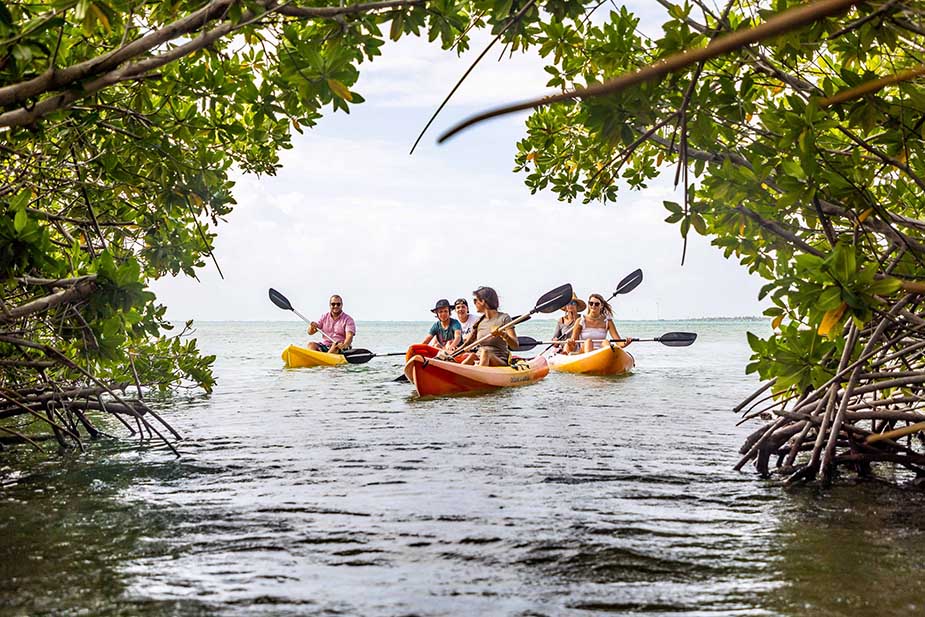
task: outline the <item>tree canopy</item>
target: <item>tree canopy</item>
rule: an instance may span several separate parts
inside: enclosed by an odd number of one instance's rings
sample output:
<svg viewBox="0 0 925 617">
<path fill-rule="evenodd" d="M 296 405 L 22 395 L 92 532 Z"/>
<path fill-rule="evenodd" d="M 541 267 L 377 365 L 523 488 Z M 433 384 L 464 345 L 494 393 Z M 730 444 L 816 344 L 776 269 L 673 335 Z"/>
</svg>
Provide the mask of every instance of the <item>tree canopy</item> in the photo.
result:
<svg viewBox="0 0 925 617">
<path fill-rule="evenodd" d="M 790 455 L 784 468 L 800 478 L 831 472 L 837 462 L 863 463 L 897 457 L 921 474 L 925 457 L 909 451 L 898 454 L 856 444 L 897 424 L 920 422 L 916 405 L 869 402 L 889 397 L 897 387 L 916 392 L 918 382 L 897 382 L 860 393 L 862 376 L 892 370 L 919 375 L 923 365 L 919 357 L 899 353 L 921 336 L 920 295 L 925 289 L 925 205 L 925 86 L 923 2 L 842 2 L 843 10 L 715 57 L 693 62 L 695 54 L 731 35 L 786 16 L 797 0 L 733 0 L 716 7 L 700 0 L 680 3 L 659 0 L 668 13 L 659 38 L 649 39 L 638 32 L 638 19 L 625 9 L 613 10 L 605 19 L 572 21 L 552 19 L 540 26 L 546 39 L 539 50 L 549 61 L 550 86 L 576 94 L 564 103 L 540 103 L 527 121 L 526 136 L 519 144 L 516 165 L 533 192 L 549 188 L 565 201 L 619 203 L 620 190 L 641 188 L 667 172 L 683 187 L 683 200 L 664 203 L 668 222 L 679 226 L 682 260 L 689 232 L 710 236 L 718 250 L 769 282 L 761 291 L 775 333 L 769 337 L 748 335 L 754 354 L 746 370 L 769 382 L 777 401 L 761 412 L 777 412 L 777 420 L 758 431 L 743 451 L 766 473 L 769 454 Z M 880 414 L 867 429 L 845 428 L 849 403 L 883 411 L 903 409 L 903 421 Z M 649 71 L 670 62 L 682 67 L 619 89 L 601 87 L 617 77 Z M 873 364 L 871 352 L 898 354 L 893 364 Z M 805 448 L 813 451 L 806 466 L 794 467 L 794 457 Z M 852 444 L 836 461 L 836 445 Z"/>
<path fill-rule="evenodd" d="M 752 397 L 750 417 L 769 412 L 777 416 L 746 442 L 741 465 L 753 459 L 764 474 L 773 454 L 792 480 L 850 465 L 863 472 L 873 460 L 895 461 L 925 476 L 925 455 L 895 439 L 920 429 L 919 384 L 925 383 L 921 342 L 925 214 L 921 206 L 924 189 L 923 2 L 823 0 L 803 5 L 795 0 L 730 0 L 718 8 L 701 0 L 657 0 L 667 11 L 661 36 L 651 39 L 638 32 L 638 19 L 625 9 L 572 1 L 400 0 L 332 5 L 255 0 L 17 3 L 0 0 L 0 355 L 0 415 L 38 417 L 51 425 L 60 444 L 77 438 L 78 423 L 94 435 L 81 411 L 104 408 L 146 423 L 147 405 L 115 394 L 127 384 L 169 387 L 184 382 L 212 388 L 211 362 L 188 339 L 164 334 L 170 325 L 145 283 L 168 274 L 193 275 L 210 257 L 215 227 L 234 205 L 230 170 L 272 175 L 293 131 L 310 129 L 326 108 L 347 112 L 363 99 L 356 87 L 360 66 L 378 57 L 386 40 L 417 34 L 457 52 L 467 49 L 471 29 L 491 28 L 511 51 L 534 46 L 548 62 L 549 85 L 566 93 L 557 104 L 542 104 L 528 119 L 515 163 L 532 191 L 553 190 L 562 200 L 609 203 L 669 172 L 684 189 L 684 199 L 665 203 L 668 222 L 679 226 L 683 244 L 691 231 L 711 237 L 714 246 L 769 282 L 762 291 L 775 332 L 771 337 L 749 336 L 754 355 L 747 369 L 765 379 L 774 399 Z M 701 54 L 715 45 L 806 9 L 819 13 L 715 54 Z M 633 72 L 649 76 L 619 88 L 598 88 Z M 26 438 L 13 427 L 3 427 L 16 441 Z"/>
<path fill-rule="evenodd" d="M 173 334 L 147 282 L 166 275 L 192 275 L 209 262 L 217 225 L 234 207 L 232 170 L 273 175 L 280 150 L 291 147 L 291 134 L 311 128 L 326 109 L 346 112 L 364 99 L 355 88 L 361 66 L 379 56 L 386 41 L 417 35 L 458 53 L 467 49 L 471 30 L 489 27 L 514 51 L 532 43 L 539 32 L 539 11 L 531 1 L 388 0 L 362 3 L 279 2 L 275 0 L 227 0 L 168 2 L 157 0 L 70 0 L 28 3 L 0 0 L 0 397 L 0 415 L 48 423 L 61 444 L 77 441 L 79 424 L 95 435 L 82 411 L 102 408 L 144 423 L 151 412 L 143 402 L 117 394 L 127 385 L 167 388 L 184 384 L 212 389 L 211 357 L 201 355 L 194 340 Z M 558 0 L 544 4 L 544 11 L 563 20 L 582 13 L 581 3 Z M 15 424 L 0 428 L 11 442 L 27 438 Z"/>
</svg>

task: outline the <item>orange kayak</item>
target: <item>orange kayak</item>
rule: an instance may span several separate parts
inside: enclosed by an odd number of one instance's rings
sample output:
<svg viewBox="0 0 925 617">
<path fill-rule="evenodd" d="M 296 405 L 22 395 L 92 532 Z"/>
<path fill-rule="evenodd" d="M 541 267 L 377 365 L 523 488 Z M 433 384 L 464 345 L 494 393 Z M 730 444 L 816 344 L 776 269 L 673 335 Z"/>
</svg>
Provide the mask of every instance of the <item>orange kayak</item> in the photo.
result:
<svg viewBox="0 0 925 617">
<path fill-rule="evenodd" d="M 610 343 L 604 345 L 599 349 L 587 353 L 573 354 L 556 354 L 548 358 L 550 368 L 555 371 L 593 375 L 620 375 L 633 370 L 635 363 L 633 356 L 614 344 Z"/>
<path fill-rule="evenodd" d="M 425 345 L 413 345 L 407 350 L 404 374 L 413 385 L 420 396 L 440 396 L 490 390 L 506 387 L 529 385 L 545 377 L 550 372 L 546 359 L 540 356 L 527 361 L 518 361 L 514 366 L 494 367 L 485 367 L 461 364 L 453 360 L 440 360 L 435 357 L 439 350 Z"/>
</svg>

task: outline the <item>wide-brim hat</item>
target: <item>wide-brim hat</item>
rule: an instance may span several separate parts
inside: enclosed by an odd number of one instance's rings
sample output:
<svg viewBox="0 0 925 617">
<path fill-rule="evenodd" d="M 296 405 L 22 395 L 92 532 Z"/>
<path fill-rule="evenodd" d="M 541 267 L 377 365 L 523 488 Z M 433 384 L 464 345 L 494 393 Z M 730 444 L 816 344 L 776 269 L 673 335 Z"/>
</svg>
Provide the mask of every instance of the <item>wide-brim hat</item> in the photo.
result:
<svg viewBox="0 0 925 617">
<path fill-rule="evenodd" d="M 561 310 L 565 311 L 568 305 L 574 302 L 576 305 L 578 312 L 582 312 L 586 310 L 587 306 L 585 302 L 579 298 L 573 293 L 572 298 Z"/>
<path fill-rule="evenodd" d="M 435 314 L 436 314 L 439 309 L 443 308 L 447 308 L 453 311 L 453 305 L 451 305 L 447 299 L 441 299 L 436 302 L 435 307 L 430 311 Z"/>
</svg>

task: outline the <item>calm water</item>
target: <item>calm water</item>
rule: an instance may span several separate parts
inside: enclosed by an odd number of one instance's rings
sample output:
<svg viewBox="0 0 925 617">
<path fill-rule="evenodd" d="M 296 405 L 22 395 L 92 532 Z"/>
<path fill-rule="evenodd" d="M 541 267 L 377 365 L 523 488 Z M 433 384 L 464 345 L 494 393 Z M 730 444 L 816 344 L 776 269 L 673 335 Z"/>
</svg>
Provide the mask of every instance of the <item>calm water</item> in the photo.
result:
<svg viewBox="0 0 925 617">
<path fill-rule="evenodd" d="M 415 400 L 408 385 L 390 382 L 400 371 L 401 358 L 374 359 L 368 365 L 283 371 L 278 354 L 286 344 L 305 340 L 300 322 L 201 324 L 198 333 L 203 349 L 218 356 L 215 394 L 165 403 L 165 415 L 185 435 L 179 460 L 156 446 L 140 447 L 130 439 L 97 443 L 89 454 L 47 458 L 28 476 L 15 475 L 35 455 L 24 449 L 0 459 L 0 615 L 621 615 L 903 615 L 925 613 L 922 581 L 925 500 L 918 492 L 872 481 L 861 486 L 787 491 L 752 474 L 732 472 L 740 443 L 755 426 L 736 427 L 731 408 L 756 385 L 741 372 L 749 354 L 743 332 L 768 328 L 763 322 L 652 322 L 619 324 L 625 335 L 646 336 L 673 330 L 696 330 L 701 338 L 690 348 L 672 349 L 651 343 L 632 346 L 638 365 L 634 376 L 611 379 L 552 374 L 540 384 L 498 393 L 442 400 Z M 426 324 L 362 323 L 358 346 L 395 352 L 424 335 Z M 530 322 L 519 334 L 548 337 L 552 323 Z"/>
</svg>

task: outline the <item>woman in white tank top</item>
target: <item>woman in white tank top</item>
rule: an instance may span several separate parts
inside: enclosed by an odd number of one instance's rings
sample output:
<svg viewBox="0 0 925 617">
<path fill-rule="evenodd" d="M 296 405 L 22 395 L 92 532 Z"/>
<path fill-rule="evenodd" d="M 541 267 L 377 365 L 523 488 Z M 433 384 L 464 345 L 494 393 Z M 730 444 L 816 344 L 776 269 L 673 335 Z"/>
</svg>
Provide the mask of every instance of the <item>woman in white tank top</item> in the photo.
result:
<svg viewBox="0 0 925 617">
<path fill-rule="evenodd" d="M 587 303 L 588 309 L 587 314 L 581 317 L 573 328 L 567 348 L 569 352 L 586 353 L 601 347 L 603 339 L 612 338 L 621 338 L 612 319 L 613 311 L 607 301 L 599 294 L 591 294 Z M 626 339 L 626 342 L 615 344 L 621 347 L 629 345 L 632 339 Z M 583 341 L 582 348 L 578 349 L 576 343 L 579 339 Z"/>
</svg>

